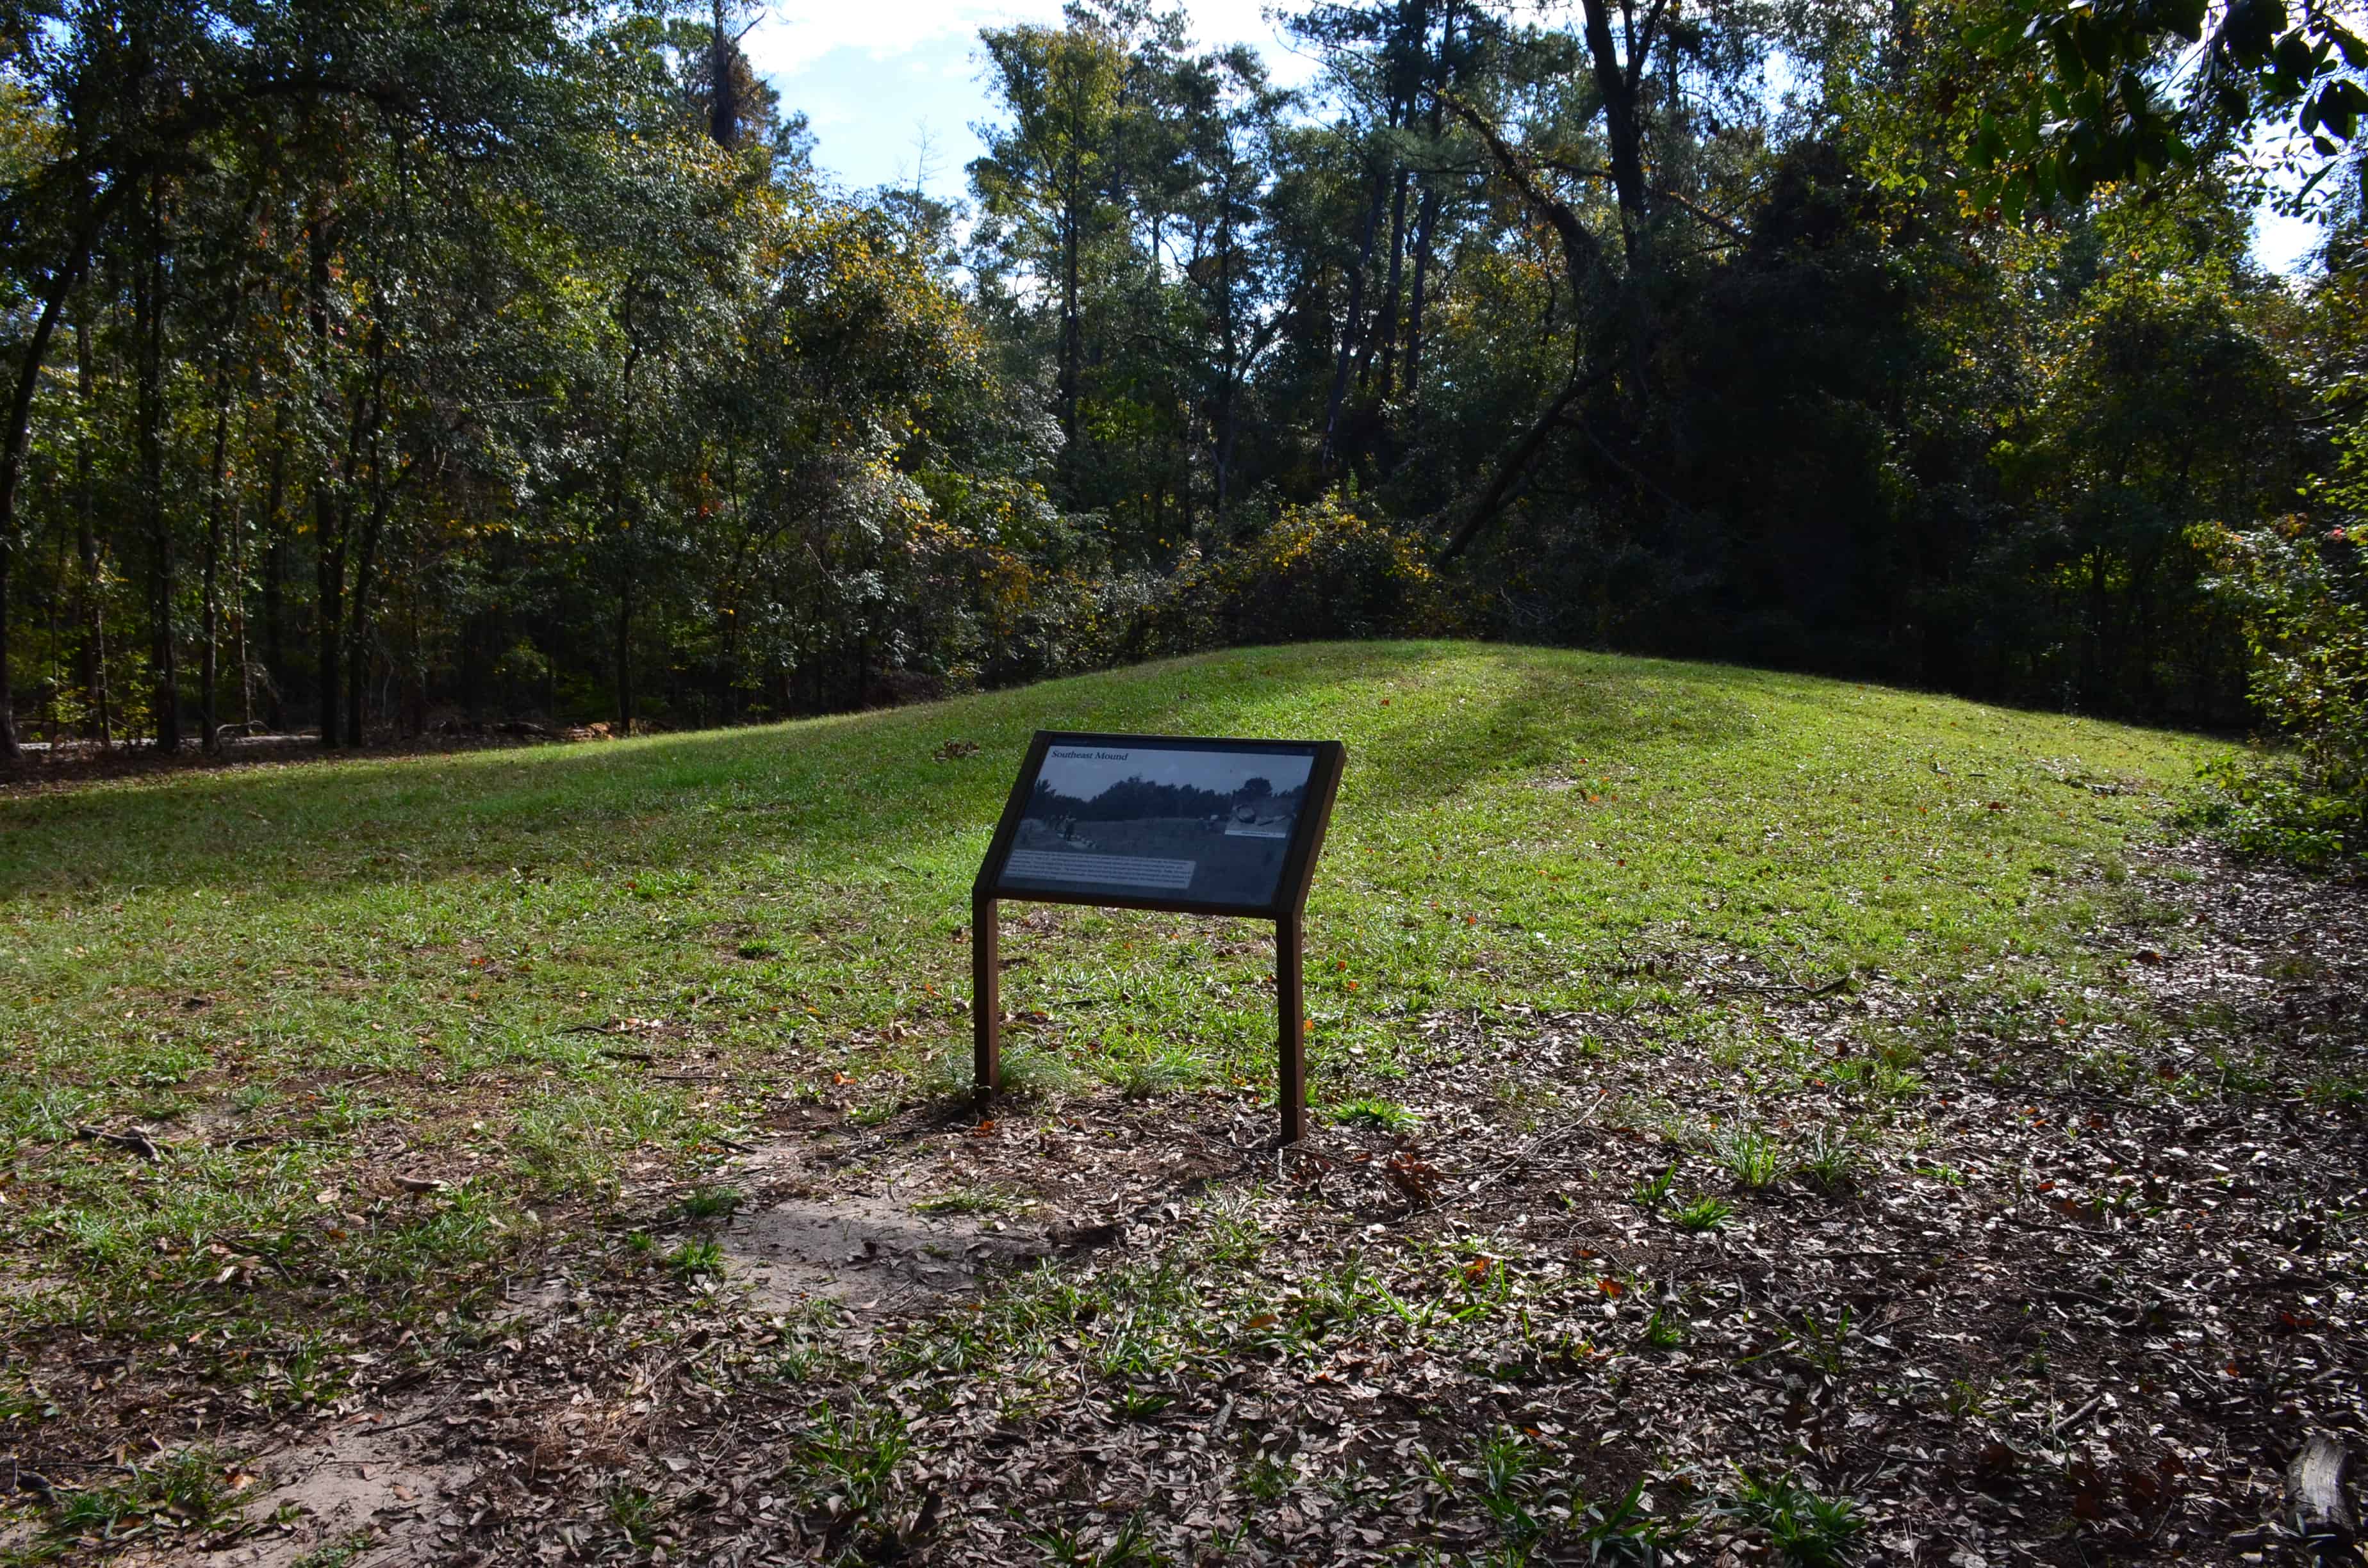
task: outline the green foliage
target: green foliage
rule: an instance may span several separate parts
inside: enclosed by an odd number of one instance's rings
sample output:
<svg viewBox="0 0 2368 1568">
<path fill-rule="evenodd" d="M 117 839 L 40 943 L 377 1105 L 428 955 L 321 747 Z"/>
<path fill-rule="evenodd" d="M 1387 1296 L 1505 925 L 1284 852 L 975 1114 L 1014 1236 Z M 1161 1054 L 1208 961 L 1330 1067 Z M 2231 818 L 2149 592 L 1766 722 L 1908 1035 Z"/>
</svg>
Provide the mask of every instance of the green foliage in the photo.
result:
<svg viewBox="0 0 2368 1568">
<path fill-rule="evenodd" d="M 881 1529 L 899 1470 L 913 1449 L 902 1418 L 894 1411 L 860 1403 L 842 1414 L 828 1405 L 815 1405 L 792 1447 L 799 1463 L 783 1478 L 800 1486 L 816 1502 L 835 1504 L 830 1512 L 874 1531 Z"/>
<path fill-rule="evenodd" d="M 1975 11 L 1971 33 L 1992 76 L 1970 151 L 1987 175 L 1980 192 L 2001 205 L 2009 220 L 2117 182 L 2149 180 L 2199 163 L 2229 140 L 2242 140 L 2263 121 L 2281 121 L 2321 160 L 2340 155 L 2368 119 L 2368 91 L 2359 77 L 2368 67 L 2368 38 L 2340 6 L 2239 4 L 2216 9 L 2203 0 L 2112 0 L 2110 4 L 2075 5 L 2055 0 L 2012 0 Z"/>
<path fill-rule="evenodd" d="M 187 1527 L 208 1528 L 232 1516 L 237 1506 L 222 1459 L 210 1447 L 197 1447 L 164 1453 L 147 1464 L 128 1466 L 131 1475 L 126 1481 L 60 1492 L 46 1528 L 53 1538 L 68 1541 L 87 1539 L 108 1543 L 145 1524 L 152 1517 L 167 1515 Z"/>
<path fill-rule="evenodd" d="M 2214 792 L 2196 809 L 2197 819 L 2243 854 L 2277 856 L 2320 869 L 2368 852 L 2368 577 L 2361 563 L 2368 526 L 2318 530 L 2299 518 L 2251 530 L 2216 529 L 2206 538 L 2221 573 L 2214 586 L 2238 608 L 2253 662 L 2251 693 L 2261 714 L 2293 744 L 2293 753 L 2212 759 L 2203 772 Z M 2368 473 L 2368 442 L 2354 460 Z"/>
<path fill-rule="evenodd" d="M 1748 1190 L 1757 1190 L 1772 1185 L 1785 1174 L 1785 1154 L 1782 1146 L 1760 1129 L 1735 1129 L 1718 1141 L 1717 1156 L 1739 1186 Z"/>
<path fill-rule="evenodd" d="M 1171 1561 L 1153 1546 L 1141 1511 L 1130 1515 L 1102 1544 L 1093 1545 L 1087 1534 L 1059 1527 L 1030 1534 L 1026 1539 L 1042 1551 L 1044 1562 L 1056 1568 L 1152 1568 Z"/>
<path fill-rule="evenodd" d="M 1850 1560 L 1850 1551 L 1864 1529 L 1864 1521 L 1851 1500 L 1824 1497 L 1787 1477 L 1765 1478 L 1745 1474 L 1730 1512 L 1744 1522 L 1765 1529 L 1770 1545 L 1781 1560 L 1795 1568 L 1838 1568 Z"/>
<path fill-rule="evenodd" d="M 1326 639 L 1445 635 L 1457 630 L 1462 619 L 1452 590 L 1441 580 L 1416 536 L 1328 499 L 1309 507 L 1289 509 L 1249 539 L 1179 567 L 1142 610 L 1129 646 L 1144 653 L 1177 653 L 1205 647 Z"/>
<path fill-rule="evenodd" d="M 1386 1131 L 1410 1131 L 1419 1124 L 1419 1118 L 1406 1108 L 1395 1103 L 1369 1096 L 1361 1096 L 1333 1107 L 1332 1118 L 1340 1124 Z"/>
<path fill-rule="evenodd" d="M 1631 1200 L 1637 1208 L 1649 1213 L 1657 1210 L 1668 1197 L 1676 1178 L 1677 1162 L 1672 1160 L 1660 1173 L 1637 1184 L 1632 1191 Z"/>
<path fill-rule="evenodd" d="M 1679 1206 L 1671 1213 L 1671 1221 L 1681 1229 L 1691 1232 L 1706 1232 L 1720 1229 L 1734 1213 L 1734 1204 L 1714 1196 L 1703 1195 Z"/>
<path fill-rule="evenodd" d="M 722 1275 L 725 1267 L 725 1257 L 720 1243 L 705 1240 L 686 1241 L 666 1257 L 666 1264 L 686 1279 Z"/>
</svg>

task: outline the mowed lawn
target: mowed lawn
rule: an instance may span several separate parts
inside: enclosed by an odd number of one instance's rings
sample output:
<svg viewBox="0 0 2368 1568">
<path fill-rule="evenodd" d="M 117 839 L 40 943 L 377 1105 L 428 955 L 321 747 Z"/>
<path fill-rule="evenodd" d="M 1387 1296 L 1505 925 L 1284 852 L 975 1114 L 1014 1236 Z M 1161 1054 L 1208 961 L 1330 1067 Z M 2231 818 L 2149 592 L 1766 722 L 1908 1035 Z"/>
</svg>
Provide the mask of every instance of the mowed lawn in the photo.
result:
<svg viewBox="0 0 2368 1568">
<path fill-rule="evenodd" d="M 1244 650 L 898 710 L 760 728 L 524 750 L 201 773 L 0 799 L 0 1321 L 20 1369 L 63 1335 L 182 1346 L 265 1410 L 319 1401 L 341 1377 L 331 1351 L 470 1309 L 519 1248 L 599 1225 L 638 1186 L 691 1180 L 791 1106 L 873 1119 L 951 1088 L 968 1067 L 968 887 L 1026 741 L 1037 727 L 1342 739 L 1350 760 L 1308 915 L 1311 1060 L 1318 1107 L 1381 1095 L 1424 1051 L 1420 1021 L 1446 1011 L 1660 1005 L 1670 1030 L 1707 1005 L 1675 971 L 1696 959 L 1811 989 L 1855 972 L 1913 987 L 1980 976 L 2000 1012 L 2078 1051 L 2084 933 L 2144 915 L 2130 851 L 2157 839 L 2211 742 L 1824 679 L 1577 653 L 1442 642 Z M 1271 946 L 1256 925 L 1009 906 L 1005 952 L 1019 1075 L 1162 1094 L 1269 1080 Z M 0 1417 L 19 1431 L 63 1417 L 22 1370 L 0 1376 Z M 452 1184 L 428 1204 L 393 1178 Z M 1752 1072 L 1788 1070 L 1776 1044 Z"/>
</svg>

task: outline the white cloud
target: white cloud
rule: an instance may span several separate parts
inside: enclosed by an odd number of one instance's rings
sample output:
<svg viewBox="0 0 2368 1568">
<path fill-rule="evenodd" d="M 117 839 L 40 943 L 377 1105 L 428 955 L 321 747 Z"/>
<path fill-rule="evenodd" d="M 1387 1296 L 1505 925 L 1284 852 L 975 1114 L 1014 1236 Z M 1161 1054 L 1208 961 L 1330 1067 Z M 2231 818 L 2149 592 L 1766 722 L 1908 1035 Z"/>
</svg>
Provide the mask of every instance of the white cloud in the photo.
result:
<svg viewBox="0 0 2368 1568">
<path fill-rule="evenodd" d="M 805 111 L 817 136 L 817 162 L 851 188 L 908 180 L 924 127 L 929 145 L 930 187 L 943 196 L 962 195 L 966 164 L 983 150 L 969 128 L 996 112 L 980 80 L 975 35 L 981 28 L 1023 22 L 1057 25 L 1062 0 L 891 0 L 888 4 L 775 0 L 744 41 L 754 66 L 780 92 L 785 108 Z M 1262 15 L 1266 0 L 1186 0 L 1197 39 L 1204 46 L 1247 40 L 1261 50 L 1277 82 L 1301 84 L 1315 74 L 1315 62 L 1290 51 L 1281 31 Z"/>
</svg>

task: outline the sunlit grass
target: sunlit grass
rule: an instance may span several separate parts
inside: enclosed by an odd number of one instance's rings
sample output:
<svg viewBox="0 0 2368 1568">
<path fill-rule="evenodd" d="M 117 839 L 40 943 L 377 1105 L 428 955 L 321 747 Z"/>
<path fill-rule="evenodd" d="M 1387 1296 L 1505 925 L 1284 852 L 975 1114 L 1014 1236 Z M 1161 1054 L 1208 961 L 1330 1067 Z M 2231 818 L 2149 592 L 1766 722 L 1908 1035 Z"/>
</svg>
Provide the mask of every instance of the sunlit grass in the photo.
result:
<svg viewBox="0 0 2368 1568">
<path fill-rule="evenodd" d="M 1713 1026 L 1666 955 L 1725 952 L 1802 986 L 1872 971 L 1934 985 L 1991 965 L 1990 1006 L 2046 1009 L 2053 983 L 2015 964 L 2078 965 L 2082 933 L 2143 911 L 2125 850 L 2153 835 L 2210 744 L 2185 737 L 1806 677 L 1556 652 L 1411 643 L 1239 651 L 919 708 L 757 729 L 555 748 L 188 775 L 0 800 L 0 1130 L 11 1159 L 0 1236 L 28 1275 L 68 1285 L 0 1304 L 17 1318 L 106 1301 L 161 1330 L 200 1310 L 226 1264 L 209 1244 L 356 1293 L 403 1271 L 436 1286 L 402 1303 L 423 1310 L 530 1225 L 523 1210 L 598 1210 L 636 1169 L 695 1178 L 729 1138 L 785 1104 L 834 1104 L 871 1119 L 956 1089 L 967 1066 L 968 886 L 1029 733 L 1038 726 L 1343 739 L 1350 762 L 1308 915 L 1309 1051 L 1320 1104 L 1372 1097 L 1422 1057 L 1421 1017 L 1442 1008 L 1664 1008 L 1671 1030 Z M 1273 1032 L 1269 933 L 1249 923 L 1008 905 L 1004 937 L 1014 1077 L 1041 1093 L 1158 1094 L 1269 1080 Z M 1873 1097 L 1915 1095 L 1913 1042 L 1850 1065 Z M 73 1134 L 139 1120 L 168 1149 L 157 1167 Z M 1738 1071 L 1782 1069 L 1782 1046 L 1723 1021 Z M 456 1184 L 441 1197 L 390 1194 L 381 1153 L 396 1148 L 405 1169 Z M 950 738 L 979 743 L 973 756 L 933 759 Z"/>
</svg>

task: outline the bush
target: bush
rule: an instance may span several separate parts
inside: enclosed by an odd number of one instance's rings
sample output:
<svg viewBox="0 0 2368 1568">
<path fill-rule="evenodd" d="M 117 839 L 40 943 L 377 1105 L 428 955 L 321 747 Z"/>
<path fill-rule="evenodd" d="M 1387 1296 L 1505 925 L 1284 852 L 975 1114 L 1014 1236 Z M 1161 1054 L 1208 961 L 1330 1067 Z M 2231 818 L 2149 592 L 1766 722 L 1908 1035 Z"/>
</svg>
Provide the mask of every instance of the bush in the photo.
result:
<svg viewBox="0 0 2368 1568">
<path fill-rule="evenodd" d="M 2241 853 L 2276 856 L 2320 868 L 2368 853 L 2368 574 L 2362 572 L 2362 548 L 2368 543 L 2368 525 L 2323 529 L 2293 518 L 2254 530 L 2212 529 L 2203 539 L 2218 570 L 2211 588 L 2237 608 L 2250 652 L 2249 692 L 2261 715 L 2291 741 L 2293 750 L 2207 765 L 2205 778 L 2212 790 L 2198 815 L 2203 824 Z"/>
<path fill-rule="evenodd" d="M 1156 589 L 1137 610 L 1129 651 L 1138 656 L 1155 656 L 1253 643 L 1453 634 L 1467 621 L 1453 595 L 1433 569 L 1421 540 L 1327 498 L 1309 506 L 1289 508 L 1261 533 L 1216 555 L 1190 562 Z"/>
</svg>

